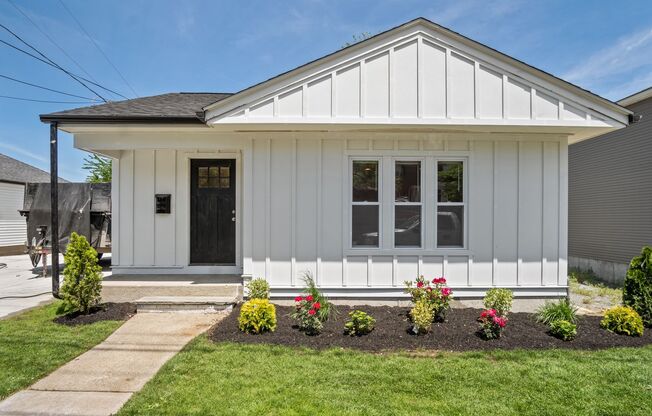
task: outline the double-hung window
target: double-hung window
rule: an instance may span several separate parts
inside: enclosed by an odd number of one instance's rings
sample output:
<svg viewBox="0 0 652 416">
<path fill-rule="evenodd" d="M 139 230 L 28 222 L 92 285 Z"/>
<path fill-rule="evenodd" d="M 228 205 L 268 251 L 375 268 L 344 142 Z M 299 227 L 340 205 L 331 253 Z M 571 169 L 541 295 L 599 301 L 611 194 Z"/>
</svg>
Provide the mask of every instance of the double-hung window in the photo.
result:
<svg viewBox="0 0 652 416">
<path fill-rule="evenodd" d="M 464 163 L 461 161 L 443 161 L 441 160 L 437 162 L 437 208 L 437 248 L 459 248 L 464 247 L 465 204 L 464 195 Z"/>
<path fill-rule="evenodd" d="M 395 161 L 394 190 L 394 246 L 398 248 L 403 247 L 419 248 L 422 244 L 422 217 L 421 174 L 421 161 L 417 160 L 415 161 Z"/>
<path fill-rule="evenodd" d="M 380 192 L 379 180 L 380 164 L 380 160 L 352 160 L 352 206 L 351 225 L 352 247 L 379 247 L 380 235 L 380 228 L 379 224 L 380 216 L 380 200 L 379 196 Z"/>
</svg>

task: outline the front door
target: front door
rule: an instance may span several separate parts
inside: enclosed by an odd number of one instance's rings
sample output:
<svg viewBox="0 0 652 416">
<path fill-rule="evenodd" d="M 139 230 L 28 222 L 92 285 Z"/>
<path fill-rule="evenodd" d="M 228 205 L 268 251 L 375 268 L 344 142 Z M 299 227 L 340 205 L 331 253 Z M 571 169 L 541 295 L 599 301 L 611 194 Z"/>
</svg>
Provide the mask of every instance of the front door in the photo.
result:
<svg viewBox="0 0 652 416">
<path fill-rule="evenodd" d="M 191 227 L 190 264 L 214 264 L 235 265 L 235 237 L 236 233 L 235 212 L 236 205 L 235 192 L 235 185 L 236 163 L 235 159 L 191 159 L 191 202 L 190 213 Z"/>
</svg>

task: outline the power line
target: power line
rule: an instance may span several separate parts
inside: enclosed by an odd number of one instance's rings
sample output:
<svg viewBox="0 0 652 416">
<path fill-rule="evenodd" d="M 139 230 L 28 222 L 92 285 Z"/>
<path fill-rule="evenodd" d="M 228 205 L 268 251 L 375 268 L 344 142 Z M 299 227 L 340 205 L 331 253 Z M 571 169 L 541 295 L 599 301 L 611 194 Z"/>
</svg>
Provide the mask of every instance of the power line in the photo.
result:
<svg viewBox="0 0 652 416">
<path fill-rule="evenodd" d="M 91 101 L 98 101 L 91 98 L 86 97 L 68 93 L 39 85 L 24 81 L 0 74 L 0 78 L 8 79 L 9 80 L 26 85 L 60 94 L 83 99 Z"/>
<path fill-rule="evenodd" d="M 87 85 L 68 71 L 63 68 L 33 46 L 24 40 L 18 35 L 0 22 L 0 26 L 7 31 L 28 47 L 33 50 L 45 59 L 51 63 L 57 68 L 64 72 L 87 89 L 97 96 L 105 102 L 109 102 L 105 98 Z"/>
<path fill-rule="evenodd" d="M 68 104 L 89 104 L 94 102 L 84 101 L 56 101 L 46 100 L 34 99 L 19 97 L 0 95 L 0 98 L 16 100 L 34 102 L 45 103 Z"/>
<path fill-rule="evenodd" d="M 23 49 L 1 39 L 0 38 L 0 43 L 1 43 L 31 57 L 44 63 L 57 69 L 59 69 L 57 66 L 29 52 Z M 103 86 L 102 85 L 87 79 L 75 73 L 70 73 L 78 78 L 96 86 L 106 91 L 114 94 L 125 99 L 129 99 L 129 98 L 113 90 Z"/>
<path fill-rule="evenodd" d="M 65 4 L 63 0 L 59 0 L 59 2 L 77 24 L 79 27 L 93 44 L 106 60 L 113 68 L 123 81 L 137 98 L 139 96 L 135 90 L 118 69 L 95 41 L 86 30 L 79 21 Z"/>
<path fill-rule="evenodd" d="M 55 46 L 69 59 L 84 73 L 90 78 L 97 82 L 93 76 L 81 66 L 82 65 L 78 62 L 63 49 L 58 43 L 36 24 L 32 18 L 31 18 L 20 8 L 11 0 L 7 0 L 12 6 L 32 24 L 35 28 Z"/>
</svg>

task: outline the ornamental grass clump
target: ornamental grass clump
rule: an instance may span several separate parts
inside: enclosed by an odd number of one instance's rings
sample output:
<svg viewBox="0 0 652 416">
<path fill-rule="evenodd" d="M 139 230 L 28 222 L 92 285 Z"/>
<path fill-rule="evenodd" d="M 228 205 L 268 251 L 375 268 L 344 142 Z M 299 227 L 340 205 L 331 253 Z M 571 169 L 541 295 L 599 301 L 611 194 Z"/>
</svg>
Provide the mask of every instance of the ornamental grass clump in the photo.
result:
<svg viewBox="0 0 652 416">
<path fill-rule="evenodd" d="M 327 321 L 334 309 L 326 297 L 319 291 L 311 274 L 307 273 L 304 276 L 304 281 L 306 285 L 303 296 L 297 296 L 295 299 L 295 311 L 291 316 L 299 322 L 299 329 L 308 335 L 316 335 L 320 333 L 323 327 L 323 323 Z"/>
<path fill-rule="evenodd" d="M 511 310 L 512 306 L 513 297 L 513 293 L 511 290 L 502 288 L 492 288 L 487 291 L 485 296 L 483 302 L 485 309 L 495 309 L 499 316 L 507 316 Z"/>
<path fill-rule="evenodd" d="M 362 311 L 358 310 L 353 311 L 349 312 L 349 320 L 345 324 L 345 331 L 348 335 L 353 336 L 360 336 L 368 334 L 374 329 L 376 320 L 370 315 Z"/>
<path fill-rule="evenodd" d="M 537 322 L 550 326 L 554 321 L 564 320 L 573 323 L 577 323 L 577 309 L 566 297 L 557 301 L 550 301 L 541 306 L 536 312 L 536 318 Z"/>
<path fill-rule="evenodd" d="M 614 333 L 631 336 L 642 336 L 644 329 L 643 321 L 641 317 L 633 308 L 626 306 L 618 306 L 607 310 L 600 324 L 602 328 Z"/>
<path fill-rule="evenodd" d="M 445 320 L 446 315 L 450 308 L 450 302 L 453 298 L 453 292 L 446 284 L 446 279 L 442 277 L 435 278 L 431 281 L 425 279 L 424 276 L 418 276 L 415 282 L 409 281 L 405 281 L 406 288 L 405 292 L 410 294 L 412 302 L 416 306 L 417 302 L 421 301 L 426 303 L 432 312 L 434 321 L 441 322 Z"/>
<path fill-rule="evenodd" d="M 242 305 L 238 321 L 240 330 L 247 333 L 254 334 L 258 334 L 269 331 L 275 331 L 277 324 L 276 311 L 275 306 L 266 299 L 251 299 Z"/>
<path fill-rule="evenodd" d="M 479 318 L 480 326 L 481 326 L 480 331 L 484 339 L 488 340 L 500 338 L 501 335 L 508 321 L 506 317 L 500 316 L 495 309 L 487 309 L 482 311 Z"/>
<path fill-rule="evenodd" d="M 261 278 L 255 278 L 246 284 L 246 287 L 249 299 L 269 299 L 270 288 L 269 284 L 265 279 Z"/>
<path fill-rule="evenodd" d="M 641 255 L 633 258 L 628 269 L 624 282 L 623 291 L 623 304 L 630 307 L 636 311 L 641 317 L 645 326 L 652 327 L 652 247 L 644 247 L 641 252 Z"/>
<path fill-rule="evenodd" d="M 96 250 L 91 247 L 85 237 L 73 232 L 70 237 L 70 241 L 67 247 L 64 257 L 65 267 L 63 272 L 64 280 L 60 293 L 63 300 L 62 306 L 60 312 L 78 312 L 84 314 L 88 314 L 92 308 L 98 305 L 101 299 L 102 279 L 102 268 L 98 264 L 98 258 Z"/>
</svg>

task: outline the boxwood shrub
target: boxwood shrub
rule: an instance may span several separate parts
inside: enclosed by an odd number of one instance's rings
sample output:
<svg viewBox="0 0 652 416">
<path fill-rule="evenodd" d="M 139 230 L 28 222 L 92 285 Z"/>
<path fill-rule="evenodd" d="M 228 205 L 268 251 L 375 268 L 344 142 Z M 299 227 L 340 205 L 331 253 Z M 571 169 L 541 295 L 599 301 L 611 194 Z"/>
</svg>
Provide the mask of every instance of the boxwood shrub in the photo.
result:
<svg viewBox="0 0 652 416">
<path fill-rule="evenodd" d="M 652 327 L 652 248 L 647 246 L 642 249 L 640 256 L 634 257 L 631 262 L 624 281 L 623 294 L 623 304 L 630 307 L 636 311 L 641 317 L 645 326 Z"/>
</svg>

